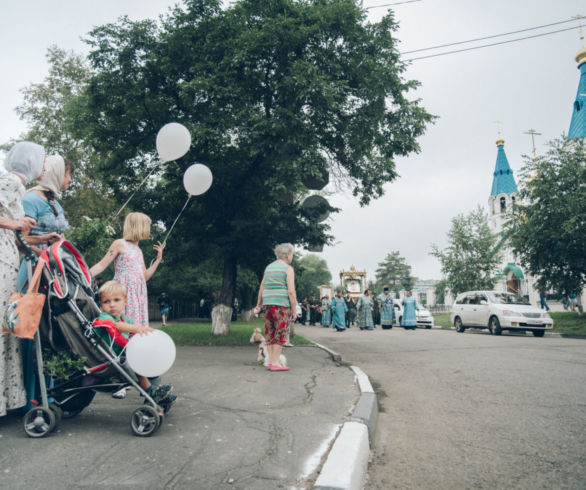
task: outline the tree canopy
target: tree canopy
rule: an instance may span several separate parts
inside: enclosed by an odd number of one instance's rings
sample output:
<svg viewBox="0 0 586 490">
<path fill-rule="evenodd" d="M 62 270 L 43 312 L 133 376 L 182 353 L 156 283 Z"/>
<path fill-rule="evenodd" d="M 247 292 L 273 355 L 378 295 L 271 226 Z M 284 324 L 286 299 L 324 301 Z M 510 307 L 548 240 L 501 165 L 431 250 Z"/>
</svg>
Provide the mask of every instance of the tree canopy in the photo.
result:
<svg viewBox="0 0 586 490">
<path fill-rule="evenodd" d="M 319 296 L 319 286 L 323 285 L 330 284 L 332 277 L 325 260 L 313 254 L 308 254 L 300 258 L 296 257 L 293 264 L 295 270 L 296 288 L 299 302 L 300 301 L 313 295 Z"/>
<path fill-rule="evenodd" d="M 393 251 L 387 255 L 383 261 L 379 263 L 375 275 L 377 280 L 377 284 L 380 286 L 377 290 L 387 285 L 392 291 L 409 290 L 413 288 L 416 278 L 411 275 L 411 266 L 407 264 L 406 259 L 400 255 L 399 251 Z"/>
<path fill-rule="evenodd" d="M 522 182 L 520 196 L 515 207 L 513 219 L 508 224 L 509 239 L 515 254 L 532 275 L 538 277 L 538 286 L 552 289 L 565 294 L 576 293 L 580 295 L 586 281 L 586 242 L 585 238 L 586 222 L 586 163 L 584 142 L 575 140 L 568 142 L 557 140 L 550 143 L 550 147 L 546 154 L 538 157 L 534 160 L 527 158 L 520 174 Z"/>
<path fill-rule="evenodd" d="M 496 282 L 496 273 L 501 260 L 497 245 L 498 236 L 493 234 L 490 229 L 486 213 L 482 207 L 478 206 L 478 208 L 467 215 L 461 214 L 452 219 L 452 225 L 448 234 L 448 246 L 442 250 L 433 244 L 431 254 L 439 259 L 447 285 L 454 295 L 470 290 L 492 289 Z"/>
</svg>

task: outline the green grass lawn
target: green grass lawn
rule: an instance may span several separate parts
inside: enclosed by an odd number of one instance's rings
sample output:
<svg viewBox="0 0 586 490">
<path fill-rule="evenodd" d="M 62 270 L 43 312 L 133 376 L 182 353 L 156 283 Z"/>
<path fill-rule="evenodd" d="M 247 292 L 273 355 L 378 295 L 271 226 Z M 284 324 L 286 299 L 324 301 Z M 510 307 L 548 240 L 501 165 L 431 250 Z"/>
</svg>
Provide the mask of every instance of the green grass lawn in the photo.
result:
<svg viewBox="0 0 586 490">
<path fill-rule="evenodd" d="M 448 313 L 442 313 L 440 314 L 435 314 L 433 315 L 434 319 L 434 323 L 436 326 L 449 327 L 451 326 L 450 319 L 450 314 Z"/>
<path fill-rule="evenodd" d="M 196 346 L 213 345 L 250 345 L 250 338 L 255 328 L 259 327 L 264 337 L 264 319 L 260 318 L 254 318 L 247 322 L 237 321 L 231 323 L 230 332 L 229 336 L 215 336 L 211 334 L 211 322 L 201 323 L 175 323 L 165 328 L 164 331 L 169 334 L 177 345 L 192 345 Z M 291 343 L 295 345 L 310 345 L 313 343 L 299 335 L 294 335 L 291 339 Z"/>
<path fill-rule="evenodd" d="M 579 335 L 586 335 L 586 315 L 579 317 L 577 312 L 551 312 L 550 315 L 554 321 L 554 328 L 547 332 L 552 332 Z M 435 325 L 440 326 L 449 327 L 451 326 L 449 313 L 442 314 L 435 314 L 434 319 Z"/>
</svg>

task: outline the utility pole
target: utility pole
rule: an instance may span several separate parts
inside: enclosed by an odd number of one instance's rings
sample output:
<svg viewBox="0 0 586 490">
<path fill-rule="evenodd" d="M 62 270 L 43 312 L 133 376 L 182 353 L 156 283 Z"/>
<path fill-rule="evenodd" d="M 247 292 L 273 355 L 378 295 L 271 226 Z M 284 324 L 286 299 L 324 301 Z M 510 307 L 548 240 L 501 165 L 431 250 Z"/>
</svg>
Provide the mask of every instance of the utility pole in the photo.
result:
<svg viewBox="0 0 586 490">
<path fill-rule="evenodd" d="M 523 134 L 527 134 L 531 135 L 532 146 L 533 160 L 535 162 L 537 158 L 536 157 L 536 150 L 534 138 L 535 135 L 540 135 L 542 134 L 533 129 L 529 129 L 529 130 L 524 132 Z"/>
</svg>

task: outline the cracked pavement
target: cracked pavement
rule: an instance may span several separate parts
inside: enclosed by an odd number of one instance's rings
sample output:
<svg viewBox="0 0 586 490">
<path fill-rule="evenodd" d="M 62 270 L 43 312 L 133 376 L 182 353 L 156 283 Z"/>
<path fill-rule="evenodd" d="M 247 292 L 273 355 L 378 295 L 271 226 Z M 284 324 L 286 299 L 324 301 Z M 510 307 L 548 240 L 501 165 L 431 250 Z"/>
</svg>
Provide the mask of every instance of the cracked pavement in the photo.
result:
<svg viewBox="0 0 586 490">
<path fill-rule="evenodd" d="M 256 362 L 257 347 L 251 346 L 178 347 L 175 365 L 163 378 L 172 385 L 179 398 L 153 437 L 139 438 L 132 434 L 129 422 L 132 411 L 143 401 L 133 389 L 124 400 L 116 400 L 101 392 L 77 418 L 62 421 L 50 436 L 40 439 L 30 439 L 25 435 L 20 417 L 12 415 L 0 419 L 0 488 L 83 489 L 121 488 L 134 489 L 245 489 L 310 488 L 328 445 L 337 429 L 349 416 L 360 394 L 350 368 L 336 365 L 325 352 L 315 347 L 298 346 L 285 351 L 291 372 L 269 372 Z"/>
</svg>

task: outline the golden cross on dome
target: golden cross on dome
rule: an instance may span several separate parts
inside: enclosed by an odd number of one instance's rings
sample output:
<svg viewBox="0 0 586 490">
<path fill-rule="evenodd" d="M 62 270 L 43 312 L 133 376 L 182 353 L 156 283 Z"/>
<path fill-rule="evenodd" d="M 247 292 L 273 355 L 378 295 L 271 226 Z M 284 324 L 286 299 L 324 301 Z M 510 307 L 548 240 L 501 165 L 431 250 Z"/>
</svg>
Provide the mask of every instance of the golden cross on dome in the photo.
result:
<svg viewBox="0 0 586 490">
<path fill-rule="evenodd" d="M 498 136 L 500 139 L 501 135 L 501 128 L 503 123 L 499 120 L 497 120 L 493 122 L 497 125 L 497 130 Z"/>
</svg>

